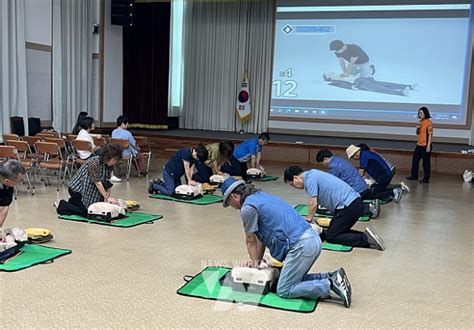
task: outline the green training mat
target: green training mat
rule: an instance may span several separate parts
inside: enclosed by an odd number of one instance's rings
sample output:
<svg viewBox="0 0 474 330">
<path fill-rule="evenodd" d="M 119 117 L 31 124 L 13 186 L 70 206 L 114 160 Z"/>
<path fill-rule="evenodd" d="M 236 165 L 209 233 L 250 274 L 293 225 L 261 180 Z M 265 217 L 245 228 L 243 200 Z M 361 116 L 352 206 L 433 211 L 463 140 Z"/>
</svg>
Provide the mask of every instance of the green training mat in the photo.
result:
<svg viewBox="0 0 474 330">
<path fill-rule="evenodd" d="M 221 285 L 220 279 L 228 273 L 232 269 L 223 267 L 207 267 L 179 289 L 176 291 L 180 295 L 222 301 L 255 305 L 289 311 L 308 313 L 313 312 L 316 308 L 317 304 L 317 300 L 301 299 L 285 299 L 280 297 L 275 293 L 270 293 L 263 295 L 252 293 L 235 291 L 230 287 Z"/>
<path fill-rule="evenodd" d="M 304 204 L 299 204 L 295 206 L 296 211 L 303 217 L 308 215 L 308 206 Z M 370 221 L 370 216 L 368 215 L 361 215 L 363 216 L 359 217 L 358 221 L 365 222 Z M 332 218 L 332 216 L 330 215 L 320 214 L 316 213 L 315 216 L 319 217 L 323 217 Z"/>
<path fill-rule="evenodd" d="M 342 245 L 338 244 L 328 243 L 329 242 L 324 242 L 322 246 L 323 251 L 324 250 L 338 252 L 351 252 L 353 249 L 353 247 L 349 246 Z"/>
<path fill-rule="evenodd" d="M 279 177 L 277 176 L 268 176 L 266 175 L 262 178 L 255 178 L 255 179 L 253 178 L 249 180 L 253 181 L 257 181 L 261 182 L 274 181 L 279 179 Z"/>
<path fill-rule="evenodd" d="M 49 247 L 40 245 L 36 245 L 26 244 L 20 250 L 21 252 L 7 261 L 3 264 L 0 264 L 0 271 L 4 271 L 11 272 L 21 270 L 39 264 L 53 262 L 57 258 L 71 253 L 71 250 Z"/>
<path fill-rule="evenodd" d="M 208 194 L 204 195 L 201 197 L 196 199 L 188 200 L 184 200 L 161 194 L 154 194 L 149 196 L 151 198 L 166 200 L 170 201 L 187 203 L 197 205 L 207 205 L 217 203 L 219 203 L 223 201 L 223 197 L 218 195 Z"/>
<path fill-rule="evenodd" d="M 156 215 L 138 212 L 128 212 L 126 217 L 109 223 L 104 221 L 99 221 L 86 218 L 76 215 L 60 215 L 58 219 L 84 222 L 112 226 L 117 227 L 128 228 L 142 224 L 148 223 L 152 223 L 156 220 L 162 219 L 162 215 Z"/>
</svg>

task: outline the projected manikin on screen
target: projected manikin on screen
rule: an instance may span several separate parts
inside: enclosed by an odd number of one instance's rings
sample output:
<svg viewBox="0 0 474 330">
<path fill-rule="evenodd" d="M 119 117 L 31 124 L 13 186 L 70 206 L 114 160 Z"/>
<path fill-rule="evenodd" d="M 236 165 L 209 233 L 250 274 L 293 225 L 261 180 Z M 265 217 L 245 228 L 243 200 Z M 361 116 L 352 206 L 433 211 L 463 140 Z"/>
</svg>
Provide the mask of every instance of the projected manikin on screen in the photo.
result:
<svg viewBox="0 0 474 330">
<path fill-rule="evenodd" d="M 340 40 L 333 40 L 329 45 L 329 50 L 334 52 L 338 60 L 341 67 L 341 73 L 337 74 L 331 73 L 327 73 L 323 74 L 323 78 L 329 85 L 356 91 L 361 90 L 370 91 L 385 94 L 407 96 L 410 90 L 414 90 L 415 84 L 410 85 L 390 82 L 379 81 L 375 79 L 375 65 L 370 63 L 369 57 L 357 44 L 346 44 Z"/>
<path fill-rule="evenodd" d="M 410 18 L 399 17 L 349 18 L 314 18 L 314 13 L 294 13 L 290 15 L 280 14 L 276 21 L 271 116 L 290 116 L 377 121 L 410 122 L 416 120 L 416 110 L 421 105 L 430 106 L 435 120 L 451 124 L 463 125 L 466 121 L 466 95 L 470 57 L 468 50 L 470 32 L 469 9 L 452 17 L 442 17 L 410 15 Z"/>
</svg>

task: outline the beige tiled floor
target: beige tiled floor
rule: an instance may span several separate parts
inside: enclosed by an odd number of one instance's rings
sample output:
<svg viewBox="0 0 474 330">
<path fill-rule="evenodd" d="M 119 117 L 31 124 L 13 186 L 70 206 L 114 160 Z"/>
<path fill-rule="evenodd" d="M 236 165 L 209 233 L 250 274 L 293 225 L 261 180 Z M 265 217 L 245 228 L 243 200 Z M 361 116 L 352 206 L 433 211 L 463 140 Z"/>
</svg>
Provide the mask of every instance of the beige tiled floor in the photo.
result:
<svg viewBox="0 0 474 330">
<path fill-rule="evenodd" d="M 459 177 L 435 176 L 429 185 L 410 184 L 413 192 L 404 196 L 402 203 L 383 206 L 380 218 L 370 222 L 386 240 L 387 248 L 385 252 L 357 248 L 351 253 L 323 252 L 312 271 L 325 271 L 345 266 L 353 287 L 353 304 L 350 310 L 335 302 L 321 302 L 313 314 L 300 314 L 183 297 L 176 294 L 176 290 L 183 284 L 182 275 L 198 273 L 205 265 L 223 265 L 247 258 L 239 212 L 218 205 L 196 206 L 148 199 L 146 192 L 146 180 L 133 178 L 130 183 L 119 183 L 114 188 L 114 196 L 139 200 L 143 211 L 162 214 L 164 218 L 154 224 L 125 229 L 71 222 L 59 222 L 51 204 L 58 197 L 66 197 L 66 189 L 57 194 L 54 187 L 39 187 L 34 197 L 21 192 L 12 207 L 6 226 L 47 227 L 53 231 L 55 239 L 47 245 L 72 249 L 73 253 L 48 265 L 40 265 L 16 273 L 0 273 L 0 328 L 101 327 L 153 328 L 162 327 L 220 327 L 387 328 L 473 328 L 473 278 L 474 188 L 464 185 Z M 306 202 L 304 193 L 292 189 L 280 181 L 256 184 L 259 188 L 283 197 L 292 204 Z M 283 167 L 269 167 L 269 173 L 281 175 Z M 363 229 L 365 224 L 360 222 L 356 227 Z"/>
</svg>

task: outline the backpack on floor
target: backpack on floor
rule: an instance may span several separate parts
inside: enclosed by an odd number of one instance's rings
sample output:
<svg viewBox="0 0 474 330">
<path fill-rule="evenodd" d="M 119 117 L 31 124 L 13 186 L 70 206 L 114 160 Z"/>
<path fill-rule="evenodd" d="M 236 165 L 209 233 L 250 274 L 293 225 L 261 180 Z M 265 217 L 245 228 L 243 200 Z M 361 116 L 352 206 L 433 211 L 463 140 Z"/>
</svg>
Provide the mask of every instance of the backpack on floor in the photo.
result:
<svg viewBox="0 0 474 330">
<path fill-rule="evenodd" d="M 24 246 L 27 241 L 27 236 L 24 230 L 20 228 L 10 228 L 0 232 L 0 264 L 4 263 L 19 253 L 21 248 Z"/>
</svg>

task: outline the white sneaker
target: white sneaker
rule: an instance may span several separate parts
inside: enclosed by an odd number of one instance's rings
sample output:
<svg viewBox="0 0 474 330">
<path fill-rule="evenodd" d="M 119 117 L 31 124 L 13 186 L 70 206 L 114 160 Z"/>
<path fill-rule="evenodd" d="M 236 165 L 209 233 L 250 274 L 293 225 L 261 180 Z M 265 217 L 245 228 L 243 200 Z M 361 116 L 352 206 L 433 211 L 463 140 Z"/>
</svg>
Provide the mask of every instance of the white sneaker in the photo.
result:
<svg viewBox="0 0 474 330">
<path fill-rule="evenodd" d="M 393 199 L 395 203 L 399 203 L 403 195 L 403 189 L 401 188 L 396 188 L 394 189 L 393 190 L 394 195 Z"/>
<path fill-rule="evenodd" d="M 403 181 L 399 183 L 401 184 L 400 185 L 403 191 L 409 193 L 410 193 L 410 189 Z"/>
<path fill-rule="evenodd" d="M 382 251 L 386 250 L 385 249 L 385 244 L 383 240 L 378 234 L 373 227 L 369 226 L 367 226 L 364 233 L 366 236 L 371 249 L 376 249 Z"/>
<path fill-rule="evenodd" d="M 464 175 L 463 173 L 463 178 L 464 182 L 468 183 L 472 181 L 473 179 L 473 172 L 469 170 L 465 170 Z"/>
<path fill-rule="evenodd" d="M 120 182 L 123 180 L 119 178 L 112 174 L 110 181 L 113 182 Z"/>
</svg>

